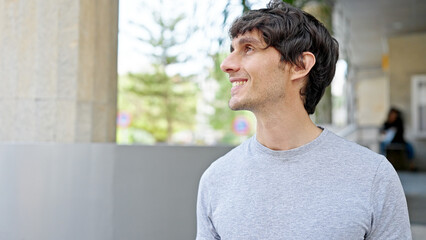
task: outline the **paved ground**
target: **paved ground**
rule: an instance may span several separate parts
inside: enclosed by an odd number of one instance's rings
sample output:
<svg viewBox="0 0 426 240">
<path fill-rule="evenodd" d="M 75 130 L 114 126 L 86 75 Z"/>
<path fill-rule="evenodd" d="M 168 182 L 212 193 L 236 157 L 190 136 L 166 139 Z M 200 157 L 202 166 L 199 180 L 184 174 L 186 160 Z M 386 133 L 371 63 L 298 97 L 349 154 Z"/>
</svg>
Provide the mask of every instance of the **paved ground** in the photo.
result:
<svg viewBox="0 0 426 240">
<path fill-rule="evenodd" d="M 406 195 L 409 210 L 413 239 L 414 240 L 426 240 L 426 172 L 398 172 L 402 184 Z"/>
<path fill-rule="evenodd" d="M 413 240 L 425 240 L 426 238 L 426 225 L 424 225 L 412 224 L 411 228 L 412 230 L 412 234 Z"/>
</svg>

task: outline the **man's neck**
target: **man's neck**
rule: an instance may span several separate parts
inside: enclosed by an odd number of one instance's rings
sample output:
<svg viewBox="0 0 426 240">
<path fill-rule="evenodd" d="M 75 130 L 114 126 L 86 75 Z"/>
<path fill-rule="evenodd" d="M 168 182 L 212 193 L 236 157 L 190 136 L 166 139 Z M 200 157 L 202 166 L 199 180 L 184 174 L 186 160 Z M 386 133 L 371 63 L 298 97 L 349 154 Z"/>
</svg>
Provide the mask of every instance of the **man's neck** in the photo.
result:
<svg viewBox="0 0 426 240">
<path fill-rule="evenodd" d="M 267 114 L 255 114 L 257 119 L 257 125 L 256 138 L 261 144 L 273 150 L 287 150 L 296 148 L 311 142 L 321 134 L 322 130 L 313 123 L 306 112 L 302 111 L 274 111 L 274 115 L 270 112 Z"/>
</svg>

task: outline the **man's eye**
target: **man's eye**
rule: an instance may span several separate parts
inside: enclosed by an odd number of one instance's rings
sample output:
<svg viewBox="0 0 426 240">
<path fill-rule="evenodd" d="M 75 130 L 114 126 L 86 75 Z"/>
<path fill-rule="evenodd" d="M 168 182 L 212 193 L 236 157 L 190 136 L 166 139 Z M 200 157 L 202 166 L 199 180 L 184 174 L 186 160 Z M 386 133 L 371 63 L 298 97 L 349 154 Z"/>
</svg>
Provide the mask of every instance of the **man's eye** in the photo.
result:
<svg viewBox="0 0 426 240">
<path fill-rule="evenodd" d="M 249 46 L 246 46 L 245 48 L 245 52 L 249 52 L 254 50 L 253 47 Z"/>
</svg>

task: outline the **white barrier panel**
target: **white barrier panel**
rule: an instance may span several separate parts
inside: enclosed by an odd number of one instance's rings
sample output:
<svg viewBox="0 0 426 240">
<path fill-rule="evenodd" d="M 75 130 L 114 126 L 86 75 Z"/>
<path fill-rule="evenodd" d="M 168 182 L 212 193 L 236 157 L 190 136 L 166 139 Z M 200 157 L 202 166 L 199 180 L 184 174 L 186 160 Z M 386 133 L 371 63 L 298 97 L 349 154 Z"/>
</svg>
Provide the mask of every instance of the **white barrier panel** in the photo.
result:
<svg viewBox="0 0 426 240">
<path fill-rule="evenodd" d="M 0 240 L 19 240 L 23 239 L 38 240 L 65 240 L 160 239 L 195 239 L 195 207 L 198 182 L 201 175 L 211 162 L 231 149 L 230 147 L 187 147 L 153 146 L 118 146 L 114 144 L 0 144 L 0 217 Z"/>
</svg>

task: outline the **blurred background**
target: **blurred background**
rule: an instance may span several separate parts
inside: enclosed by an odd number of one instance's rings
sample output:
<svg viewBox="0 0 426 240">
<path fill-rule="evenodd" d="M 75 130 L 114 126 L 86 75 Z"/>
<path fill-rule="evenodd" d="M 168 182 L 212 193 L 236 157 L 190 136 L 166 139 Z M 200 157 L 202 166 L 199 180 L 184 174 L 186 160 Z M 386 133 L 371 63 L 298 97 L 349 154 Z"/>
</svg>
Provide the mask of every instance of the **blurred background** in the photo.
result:
<svg viewBox="0 0 426 240">
<path fill-rule="evenodd" d="M 256 122 L 252 114 L 246 111 L 232 112 L 227 107 L 231 85 L 218 66 L 228 53 L 230 43 L 227 30 L 234 19 L 245 11 L 265 7 L 268 0 L 171 1 L 125 0 L 46 0 L 0 0 L 0 195 L 0 235 L 3 239 L 195 239 L 195 205 L 199 177 L 212 162 L 255 133 Z M 426 1 L 420 0 L 287 0 L 292 4 L 314 15 L 323 22 L 340 44 L 340 58 L 337 64 L 336 75 L 312 118 L 316 124 L 329 128 L 339 135 L 387 156 L 398 172 L 407 197 L 414 239 L 426 239 L 426 97 Z M 390 109 L 395 109 L 398 117 L 391 117 Z"/>
</svg>

